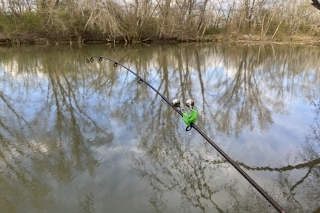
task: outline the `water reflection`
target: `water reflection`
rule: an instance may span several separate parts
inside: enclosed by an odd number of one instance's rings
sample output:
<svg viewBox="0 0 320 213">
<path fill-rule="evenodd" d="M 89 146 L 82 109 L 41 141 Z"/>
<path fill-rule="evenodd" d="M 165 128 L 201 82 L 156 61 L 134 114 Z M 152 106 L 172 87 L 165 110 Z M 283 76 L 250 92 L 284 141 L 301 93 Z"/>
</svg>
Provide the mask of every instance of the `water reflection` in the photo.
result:
<svg viewBox="0 0 320 213">
<path fill-rule="evenodd" d="M 81 197 L 79 197 L 80 209 L 79 213 L 93 213 L 95 212 L 94 205 L 94 196 L 91 192 L 90 194 L 86 195 L 84 199 L 82 201 Z"/>
<path fill-rule="evenodd" d="M 130 181 L 123 176 L 137 177 L 146 189 L 142 193 L 132 185 L 121 188 L 121 194 L 132 193 L 142 201 L 146 200 L 152 206 L 137 207 L 137 212 L 145 211 L 168 212 L 178 210 L 185 212 L 270 212 L 275 211 L 265 200 L 198 135 L 184 132 L 185 127 L 180 118 L 151 90 L 143 84 L 139 85 L 134 76 L 120 68 L 114 68 L 112 63 L 105 62 L 85 64 L 85 58 L 92 55 L 104 55 L 115 59 L 138 73 L 169 99 L 180 98 L 183 103 L 189 98 L 196 100 L 196 106 L 201 115 L 197 125 L 231 153 L 237 152 L 243 137 L 252 138 L 258 131 L 261 138 L 266 137 L 265 143 L 260 143 L 261 150 L 252 148 L 250 143 L 242 142 L 241 146 L 248 152 L 232 156 L 251 175 L 284 207 L 292 212 L 319 211 L 319 129 L 319 81 L 318 57 L 320 53 L 316 48 L 297 46 L 248 45 L 238 46 L 203 44 L 186 44 L 171 46 L 132 46 L 128 47 L 100 46 L 85 46 L 81 48 L 61 47 L 41 47 L 21 49 L 0 48 L 0 107 L 0 189 L 2 196 L 0 204 L 5 212 L 21 212 L 23 208 L 31 211 L 44 210 L 54 213 L 56 209 L 72 209 L 76 212 L 96 212 L 112 208 L 96 202 L 116 190 L 110 190 L 108 181 L 120 183 Z M 305 118 L 301 124 L 296 124 L 301 130 L 300 138 L 306 135 L 305 144 L 298 139 L 288 142 L 289 134 L 275 127 L 280 124 L 278 116 L 283 116 L 287 125 L 295 115 L 296 102 L 303 106 Z M 57 207 L 59 202 L 57 195 L 63 194 L 63 188 L 77 188 L 80 184 L 90 189 L 70 194 L 76 198 L 73 204 Z M 296 151 L 275 149 L 269 134 L 283 133 L 278 142 Z M 115 146 L 123 150 L 118 156 L 108 158 L 96 150 L 109 150 L 111 157 Z M 122 176 L 117 173 L 108 173 L 109 180 L 103 176 L 103 171 L 113 168 L 109 164 L 116 164 Z M 121 196 L 124 201 L 122 205 L 129 209 L 129 198 Z M 309 131 L 305 125 L 313 117 L 314 120 Z M 311 114 L 310 101 L 316 109 L 315 116 Z M 126 163 L 120 163 L 118 157 Z M 274 155 L 279 156 L 275 161 Z"/>
<path fill-rule="evenodd" d="M 274 210 L 267 201 L 257 195 L 243 180 L 240 183 L 234 176 L 241 179 L 236 172 L 215 153 L 210 152 L 208 147 L 204 146 L 197 147 L 191 146 L 186 142 L 173 147 L 161 140 L 162 147 L 158 149 L 159 155 L 157 159 L 151 159 L 146 162 L 146 156 L 133 156 L 133 166 L 138 175 L 142 178 L 148 181 L 152 189 L 149 195 L 149 201 L 154 208 L 154 212 L 167 212 L 175 206 L 179 205 L 179 209 L 184 212 L 253 212 L 257 211 L 268 212 L 274 212 Z M 147 153 L 151 152 L 152 147 L 147 150 Z"/>
<path fill-rule="evenodd" d="M 320 179 L 319 181 L 320 173 L 320 107 L 320 94 L 317 99 L 311 100 L 314 106 L 315 117 L 306 136 L 304 144 L 301 151 L 297 157 L 296 157 L 295 161 L 301 163 L 287 171 L 280 174 L 279 177 L 279 181 L 281 189 L 288 199 L 292 200 L 294 207 L 298 209 L 302 212 L 306 210 L 309 212 L 320 212 L 320 207 L 318 202 L 320 198 Z M 303 175 L 297 179 L 293 174 L 293 169 L 298 169 L 303 171 Z M 302 198 L 302 202 L 296 198 L 298 193 Z"/>
<path fill-rule="evenodd" d="M 76 74 L 70 76 L 66 71 L 75 65 L 67 58 L 57 52 L 52 54 L 32 58 L 11 60 L 4 65 L 7 72 L 2 72 L 1 77 L 3 82 L 1 96 L 1 103 L 0 140 L 2 144 L 0 149 L 1 163 L 1 191 L 4 197 L 1 201 L 7 212 L 21 212 L 16 207 L 17 202 L 24 202 L 24 208 L 44 209 L 46 203 L 51 201 L 50 192 L 53 188 L 52 182 L 67 184 L 73 181 L 75 173 L 87 171 L 93 176 L 95 168 L 99 163 L 93 154 L 92 147 L 112 142 L 113 135 L 106 128 L 108 119 L 104 117 L 103 109 L 99 109 L 99 104 L 90 102 L 93 91 L 84 84 L 90 83 L 90 79 L 86 80 Z M 91 113 L 94 106 L 96 108 L 95 112 Z"/>
</svg>

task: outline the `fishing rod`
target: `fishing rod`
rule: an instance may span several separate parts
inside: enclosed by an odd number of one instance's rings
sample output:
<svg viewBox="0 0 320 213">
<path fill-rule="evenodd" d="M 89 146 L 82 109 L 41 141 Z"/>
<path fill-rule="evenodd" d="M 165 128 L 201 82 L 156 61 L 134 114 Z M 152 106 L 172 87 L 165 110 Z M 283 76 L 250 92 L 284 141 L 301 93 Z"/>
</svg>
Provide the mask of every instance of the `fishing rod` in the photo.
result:
<svg viewBox="0 0 320 213">
<path fill-rule="evenodd" d="M 151 85 L 141 77 L 127 67 L 120 63 L 110 58 L 102 56 L 92 56 L 86 59 L 86 63 L 94 62 L 94 58 L 98 58 L 100 62 L 105 59 L 114 63 L 114 67 L 120 66 L 127 70 L 138 78 L 138 83 L 140 84 L 144 83 L 148 86 L 154 91 L 170 106 L 181 116 L 182 116 L 183 120 L 187 126 L 185 131 L 189 131 L 193 128 L 195 130 L 212 146 L 247 180 L 250 184 L 254 186 L 256 190 L 260 192 L 260 194 L 266 198 L 269 202 L 278 212 L 282 213 L 286 213 L 286 211 L 269 195 L 242 169 L 240 167 L 237 163 L 233 160 L 215 143 L 195 124 L 198 116 L 198 112 L 194 108 L 194 100 L 190 99 L 186 101 L 186 106 L 190 109 L 190 113 L 184 112 L 181 107 L 179 99 L 174 99 L 170 101 L 163 95 Z"/>
</svg>

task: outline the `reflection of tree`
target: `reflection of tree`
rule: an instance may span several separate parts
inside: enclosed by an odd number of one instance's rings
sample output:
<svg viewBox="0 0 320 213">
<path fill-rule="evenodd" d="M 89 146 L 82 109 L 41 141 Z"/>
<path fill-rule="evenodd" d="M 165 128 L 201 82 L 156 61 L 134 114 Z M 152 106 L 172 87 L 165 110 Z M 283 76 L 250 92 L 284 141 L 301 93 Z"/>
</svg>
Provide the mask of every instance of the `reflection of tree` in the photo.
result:
<svg viewBox="0 0 320 213">
<path fill-rule="evenodd" d="M 37 70 L 32 70 L 32 66 L 28 67 L 28 64 L 33 62 L 21 60 L 16 62 L 23 64 L 22 70 L 13 70 L 18 73 L 17 79 L 7 75 L 2 75 L 3 82 L 7 83 L 6 88 L 0 93 L 0 104 L 1 108 L 0 121 L 0 158 L 1 166 L 0 189 L 2 196 L 0 203 L 1 209 L 5 212 L 18 212 L 21 207 L 26 209 L 43 209 L 50 200 L 49 196 L 52 189 L 52 183 L 57 182 L 61 184 L 69 183 L 73 180 L 75 173 L 88 171 L 89 175 L 93 175 L 98 162 L 92 150 L 93 147 L 111 143 L 114 136 L 106 129 L 107 120 L 104 115 L 106 108 L 92 97 L 96 92 L 88 86 L 95 80 L 82 75 L 73 75 L 64 71 L 73 66 L 70 60 L 62 55 L 52 53 L 42 57 L 42 67 L 48 74 L 48 78 L 38 79 Z M 23 81 L 19 80 L 19 75 L 23 75 Z M 31 72 L 25 72 L 26 66 Z M 21 206 L 15 203 L 21 202 Z M 21 67 L 17 66 L 12 69 Z"/>
<path fill-rule="evenodd" d="M 205 82 L 204 86 L 206 95 L 202 99 L 205 109 L 204 113 L 208 114 L 213 120 L 218 130 L 230 134 L 239 135 L 244 128 L 254 129 L 258 127 L 262 130 L 267 130 L 273 122 L 272 113 L 286 113 L 292 99 L 300 96 L 301 90 L 307 94 L 312 94 L 318 90 L 319 76 L 318 68 L 315 63 L 315 50 L 302 47 L 277 47 L 274 52 L 274 46 L 264 45 L 254 45 L 241 47 L 237 46 L 228 47 L 220 46 L 210 54 L 212 58 L 211 67 L 204 68 L 203 70 L 197 69 L 203 75 L 210 76 L 210 82 Z M 205 58 L 208 53 L 203 50 L 199 52 L 200 58 Z M 201 64 L 208 64 L 209 60 L 205 61 L 201 61 Z M 217 53 L 224 52 L 223 56 Z"/>
<path fill-rule="evenodd" d="M 150 203 L 157 212 L 169 212 L 171 207 L 166 202 L 168 194 L 177 192 L 181 197 L 177 202 L 181 204 L 180 209 L 185 212 L 190 212 L 199 211 L 206 212 L 214 210 L 216 212 L 226 212 L 225 208 L 228 198 L 222 205 L 217 196 L 221 193 L 227 191 L 231 200 L 235 202 L 235 197 L 242 193 L 238 192 L 237 181 L 233 180 L 229 182 L 222 181 L 213 174 L 218 174 L 227 169 L 229 165 L 224 165 L 220 171 L 219 161 L 206 159 L 210 155 L 212 158 L 212 153 L 209 154 L 205 147 L 191 147 L 190 144 L 181 144 L 182 137 L 175 129 L 167 127 L 178 125 L 174 115 L 166 110 L 167 114 L 161 114 L 165 110 L 160 110 L 164 105 L 155 101 L 157 107 L 150 108 L 149 106 L 145 107 L 146 104 L 138 103 L 139 109 L 143 108 L 144 114 L 153 115 L 147 119 L 143 116 L 140 118 L 135 113 L 130 113 L 130 120 L 136 120 L 137 130 L 141 130 L 146 131 L 137 134 L 141 135 L 139 147 L 146 152 L 144 156 L 137 156 L 133 154 L 134 169 L 140 176 L 148 181 L 152 187 L 152 191 L 149 196 Z M 251 191 L 253 190 L 248 190 L 255 199 L 255 201 L 250 203 L 252 207 L 243 206 L 236 204 L 229 207 L 234 210 L 247 210 L 254 206 L 256 210 L 267 209 L 272 210 L 267 202 L 258 198 Z M 165 59 L 162 63 L 164 69 L 159 88 L 167 94 L 170 79 L 166 76 L 168 72 Z M 180 79 L 186 79 L 185 74 L 180 74 Z M 119 106 L 125 106 L 129 101 L 125 101 Z M 160 120 L 165 120 L 165 124 L 159 123 Z M 187 97 L 184 93 L 181 97 Z"/>
<path fill-rule="evenodd" d="M 244 127 L 248 127 L 251 131 L 254 127 L 254 123 L 258 123 L 261 130 L 265 130 L 273 123 L 271 115 L 271 111 L 268 107 L 268 103 L 264 99 L 263 89 L 260 84 L 261 78 L 261 73 L 257 69 L 262 62 L 256 59 L 260 57 L 257 56 L 255 51 L 249 51 L 249 47 L 245 47 L 239 55 L 238 62 L 235 64 L 234 71 L 232 66 L 225 68 L 229 76 L 229 77 L 217 84 L 216 90 L 220 91 L 220 94 L 217 98 L 217 111 L 212 116 L 218 125 L 217 127 L 219 130 L 230 134 L 233 131 L 235 131 L 235 136 L 239 135 Z"/>
<path fill-rule="evenodd" d="M 190 150 L 180 147 L 163 147 L 168 145 L 162 142 L 161 153 L 148 161 L 145 161 L 144 158 L 134 158 L 134 168 L 142 178 L 147 179 L 153 190 L 150 196 L 150 202 L 158 212 L 167 212 L 168 208 L 163 200 L 165 200 L 166 192 L 177 191 L 182 196 L 181 203 L 186 204 L 181 206 L 184 212 L 193 212 L 194 210 L 199 211 L 199 209 L 203 212 L 208 210 L 208 202 L 216 208 L 218 212 L 223 212 L 212 197 L 224 188 L 221 186 L 211 187 L 208 185 L 212 184 L 214 179 L 210 179 L 205 173 L 210 172 L 215 173 L 214 168 L 210 167 L 200 159 L 196 165 L 194 162 L 200 155 L 196 157 L 191 155 Z M 154 153 L 152 145 L 149 152 Z M 160 148 L 158 147 L 158 153 Z"/>
<path fill-rule="evenodd" d="M 157 71 L 158 89 L 167 96 L 175 92 L 177 83 L 181 84 L 177 95 L 183 99 L 191 96 L 195 93 L 191 88 L 196 82 L 191 83 L 194 78 L 191 71 L 194 69 L 198 70 L 198 79 L 202 96 L 203 108 L 207 107 L 205 113 L 210 113 L 221 118 L 215 124 L 225 123 L 228 128 L 218 130 L 230 133 L 234 130 L 238 135 L 244 127 L 248 126 L 252 129 L 255 123 L 260 124 L 260 129 L 268 129 L 272 121 L 271 111 L 284 112 L 286 91 L 281 85 L 287 81 L 286 77 L 288 71 L 284 70 L 278 74 L 278 67 L 267 73 L 268 79 L 260 70 L 256 71 L 267 59 L 258 54 L 258 60 L 255 54 L 250 52 L 245 48 L 234 76 L 226 79 L 221 78 L 215 86 L 219 90 L 218 103 L 218 110 L 212 110 L 210 102 L 205 95 L 208 84 L 203 78 L 205 70 L 201 68 L 201 51 L 196 51 L 196 58 L 191 54 L 182 59 L 182 54 L 176 53 L 178 57 L 177 69 L 167 66 L 169 56 L 163 53 L 159 61 L 161 65 Z M 135 120 L 137 129 L 146 130 L 138 135 L 153 135 L 141 140 L 140 146 L 147 154 L 140 158 L 135 158 L 135 168 L 140 175 L 148 180 L 154 190 L 150 195 L 150 202 L 158 212 L 168 210 L 165 202 L 166 194 L 172 191 L 176 191 L 183 196 L 180 203 L 186 203 L 205 212 L 208 207 L 204 203 L 210 203 L 209 208 L 213 208 L 219 211 L 223 211 L 215 201 L 211 199 L 214 194 L 209 192 L 221 192 L 219 186 L 215 186 L 209 189 L 198 183 L 203 177 L 197 176 L 197 172 L 191 175 L 191 181 L 184 179 L 189 176 L 188 171 L 197 169 L 183 162 L 192 162 L 196 159 L 184 159 L 182 154 L 189 151 L 181 148 L 176 142 L 179 138 L 174 131 L 168 130 L 165 126 L 175 126 L 174 115 L 163 114 L 163 104 L 156 97 L 151 101 L 155 107 L 150 108 L 146 99 L 134 104 L 143 111 L 143 116 L 139 116 L 139 113 L 129 113 L 130 120 Z M 243 199 L 239 198 L 240 191 L 230 187 L 230 195 L 233 205 L 229 208 L 236 209 L 258 211 L 264 208 L 259 198 L 255 204 L 249 201 L 253 195 L 251 191 L 247 193 L 247 197 Z M 251 167 L 239 162 L 239 164 L 248 170 L 261 171 L 277 171 L 283 173 L 297 169 L 313 169 L 317 161 L 310 162 L 278 168 L 264 167 Z M 290 186 L 292 191 L 302 183 L 306 177 L 306 175 Z M 278 94 L 274 99 L 266 94 L 267 89 Z M 292 81 L 290 94 L 296 93 L 295 86 L 296 82 Z M 146 88 L 139 88 L 134 94 L 149 92 Z M 119 111 L 125 106 L 131 101 L 127 100 L 120 104 Z M 175 161 L 168 163 L 169 156 L 181 160 L 182 162 Z M 274 79 L 278 79 L 280 87 L 275 87 Z M 288 197 L 284 196 L 289 204 L 293 201 Z M 200 171 L 208 167 L 199 165 Z M 247 202 L 249 207 L 241 204 Z M 177 158 L 173 152 L 178 152 Z M 153 116 L 145 117 L 144 114 Z M 165 124 L 160 122 L 165 119 Z M 189 169 L 182 169 L 189 166 Z M 197 189 L 196 185 L 200 185 Z"/>
<path fill-rule="evenodd" d="M 80 209 L 79 213 L 93 213 L 95 212 L 94 205 L 94 196 L 91 192 L 90 194 L 86 195 L 84 199 L 81 199 L 80 195 L 79 198 L 79 202 L 80 206 L 79 204 Z"/>
<path fill-rule="evenodd" d="M 1 109 L 0 120 L 0 156 L 7 167 L 1 170 L 1 191 L 9 191 L 0 203 L 9 208 L 15 209 L 11 198 L 24 199 L 23 192 L 30 191 L 31 196 L 44 202 L 29 202 L 35 207 L 44 203 L 51 190 L 49 182 L 69 183 L 74 177 L 75 173 L 87 171 L 92 175 L 98 163 L 91 148 L 110 143 L 113 138 L 108 129 L 108 117 L 130 129 L 134 129 L 141 140 L 138 147 L 146 153 L 142 156 L 133 156 L 135 169 L 139 174 L 150 182 L 153 190 L 150 195 L 150 202 L 157 211 L 171 210 L 165 201 L 167 195 L 173 192 L 181 195 L 181 208 L 187 211 L 206 211 L 211 208 L 218 212 L 248 212 L 248 209 L 269 209 L 269 205 L 255 195 L 250 189 L 244 192 L 233 178 L 230 182 L 219 180 L 218 175 L 230 169 L 217 155 L 213 161 L 205 147 L 195 147 L 187 142 L 180 144 L 195 136 L 182 134 L 174 128 L 183 131 L 185 127 L 178 116 L 155 94 L 143 84 L 139 85 L 133 76 L 109 63 L 99 62 L 84 65 L 84 59 L 97 53 L 111 57 L 131 68 L 153 85 L 169 99 L 176 97 L 181 98 L 183 103 L 190 97 L 196 100 L 196 106 L 202 113 L 198 122 L 205 132 L 220 132 L 239 135 L 244 128 L 256 128 L 267 129 L 273 121 L 272 112 L 285 113 L 292 97 L 299 97 L 301 90 L 306 94 L 316 93 L 319 84 L 318 59 L 316 50 L 299 47 L 277 47 L 276 51 L 269 45 L 224 47 L 224 45 L 188 45 L 147 47 L 135 46 L 113 49 L 102 45 L 91 48 L 84 47 L 82 50 L 67 48 L 62 51 L 54 49 L 28 50 L 28 54 L 18 54 L 14 51 L 1 49 L 1 63 L 20 68 L 12 77 L 5 73 L 4 88 L 10 88 L 2 91 L 0 98 Z M 282 174 L 280 183 L 287 200 L 291 203 L 302 186 L 310 187 L 307 195 L 318 197 L 319 192 L 310 188 L 320 186 L 315 180 L 317 176 L 319 146 L 315 145 L 316 137 L 309 137 L 304 155 L 300 156 L 303 161 L 294 166 L 272 167 L 252 167 L 239 163 L 245 169 L 255 171 L 276 171 Z M 288 175 L 296 170 L 305 171 L 297 180 L 291 181 Z M 79 203 L 92 203 L 93 196 L 89 195 Z M 227 192 L 225 203 L 221 203 L 217 197 Z M 310 209 L 317 209 L 314 198 L 310 199 Z M 319 127 L 315 125 L 313 133 L 317 133 Z M 224 204 L 230 200 L 230 206 Z M 26 93 L 36 95 L 30 97 Z M 50 178 L 44 177 L 48 173 Z"/>
<path fill-rule="evenodd" d="M 204 171 L 210 166 L 206 165 L 190 165 L 190 162 L 194 162 L 195 158 L 190 159 L 184 158 L 183 154 L 190 151 L 180 147 L 176 144 L 172 144 L 172 141 L 179 140 L 179 137 L 173 137 L 177 134 L 163 127 L 170 126 L 171 120 L 165 115 L 161 115 L 162 110 L 155 109 L 158 114 L 138 103 L 142 107 L 144 112 L 155 116 L 146 120 L 143 116 L 140 120 L 138 116 L 132 118 L 137 119 L 138 129 L 144 129 L 143 126 L 152 127 L 150 131 L 147 129 L 147 134 L 157 132 L 157 136 L 149 136 L 145 139 L 141 140 L 140 147 L 146 151 L 146 155 L 140 158 L 134 158 L 136 172 L 137 171 L 142 178 L 148 179 L 153 190 L 150 196 L 150 202 L 158 212 L 165 211 L 171 208 L 165 203 L 167 192 L 176 191 L 183 196 L 180 203 L 187 203 L 194 208 L 203 211 L 212 208 L 219 212 L 224 212 L 212 198 L 215 193 L 221 192 L 221 186 L 204 186 L 202 182 L 211 182 L 205 178 L 205 175 L 197 175 L 198 170 Z M 227 114 L 234 111 L 238 112 L 235 117 L 230 117 L 227 122 L 235 122 L 236 130 L 236 134 L 240 133 L 242 128 L 247 125 L 253 128 L 256 116 L 261 129 L 267 129 L 272 122 L 271 111 L 272 107 L 282 113 L 283 109 L 279 105 L 283 107 L 283 99 L 272 100 L 268 97 L 264 96 L 264 89 L 259 82 L 263 79 L 260 73 L 253 70 L 261 65 L 253 65 L 250 58 L 245 54 L 234 77 L 227 80 L 228 87 L 218 100 L 224 104 L 217 108 L 223 110 L 228 109 Z M 233 203 L 231 206 L 232 212 L 253 211 L 265 210 L 268 205 L 256 198 L 252 198 L 257 196 L 249 190 L 243 200 L 240 192 L 230 185 L 230 196 Z M 186 87 L 186 89 L 182 89 L 181 95 L 182 99 L 192 95 L 191 87 L 186 86 L 192 79 L 189 71 L 194 68 L 186 63 L 185 68 L 178 63 L 179 76 L 172 75 L 169 81 L 176 82 L 178 79 L 182 88 Z M 317 162 L 312 162 L 302 163 L 295 166 L 287 166 L 282 168 L 260 167 L 262 168 L 250 167 L 240 163 L 244 168 L 258 171 L 263 170 L 284 172 L 296 169 L 307 168 L 312 169 Z M 168 89 L 166 85 L 173 85 L 167 82 L 166 72 L 170 72 L 167 67 L 165 60 L 161 61 L 164 75 L 161 80 L 159 89 L 167 94 Z M 197 56 L 196 65 L 199 72 L 199 78 L 201 91 L 205 92 L 199 60 L 200 56 Z M 293 190 L 306 178 L 302 176 L 302 179 L 296 182 L 291 188 Z M 166 119 L 166 125 L 160 125 L 157 121 L 162 120 L 159 118 Z M 210 107 L 207 100 L 202 96 L 206 107 Z M 291 198 L 285 197 L 288 203 L 292 202 Z M 280 90 L 280 94 L 285 95 L 284 90 Z M 167 161 L 172 158 L 177 159 L 172 162 Z M 228 128 L 233 131 L 233 125 Z M 286 81 L 284 77 L 281 77 L 282 81 Z M 188 171 L 194 171 L 191 175 Z M 171 72 L 176 73 L 176 69 Z M 149 162 L 144 160 L 149 158 Z M 251 201 L 256 199 L 256 203 Z M 204 161 L 203 158 L 198 161 Z M 232 108 L 236 105 L 236 109 Z M 203 203 L 211 203 L 206 205 Z M 146 135 L 142 133 L 139 135 Z"/>
<path fill-rule="evenodd" d="M 251 188 L 247 188 L 243 195 L 243 189 L 237 180 L 232 177 L 229 178 L 225 171 L 233 171 L 229 164 L 221 164 L 221 158 L 209 151 L 206 146 L 202 147 L 192 145 L 181 141 L 183 137 L 169 129 L 165 129 L 158 132 L 159 137 L 150 138 L 149 136 L 141 139 L 142 147 L 146 151 L 145 156 L 141 156 L 132 154 L 134 170 L 144 179 L 148 181 L 152 189 L 149 196 L 150 203 L 157 212 L 166 212 L 170 211 L 171 206 L 177 203 L 181 205 L 179 208 L 184 212 L 265 212 L 273 212 L 272 206 L 265 200 L 256 195 Z M 170 197 L 177 193 L 178 196 Z"/>
<path fill-rule="evenodd" d="M 193 45 L 167 46 L 155 46 L 155 48 L 148 48 L 142 45 L 130 46 L 126 48 L 118 47 L 116 53 L 113 48 L 95 47 L 96 52 L 84 47 L 83 51 L 87 56 L 94 55 L 98 52 L 124 63 L 161 90 L 166 96 L 179 97 L 183 102 L 190 97 L 196 99 L 197 107 L 206 115 L 211 115 L 212 121 L 208 120 L 206 125 L 210 125 L 212 129 L 230 134 L 239 135 L 244 128 L 255 128 L 268 129 L 273 122 L 272 112 L 286 113 L 291 98 L 303 91 L 308 94 L 314 93 L 318 89 L 315 85 L 319 84 L 319 72 L 317 72 L 317 53 L 315 49 L 298 46 L 282 46 L 262 45 L 240 46 L 210 45 L 205 44 Z M 89 75 L 88 67 L 77 63 L 72 63 L 69 59 L 71 54 L 77 58 L 81 57 L 80 51 L 71 48 L 58 57 L 64 58 L 63 64 L 70 70 L 76 67 L 80 71 L 76 74 L 93 77 L 90 87 L 102 90 L 107 86 L 110 97 L 114 91 L 113 88 L 121 79 L 111 66 L 101 63 L 99 68 L 90 68 L 93 72 Z M 38 64 L 42 61 L 40 53 L 36 62 L 29 61 L 30 66 L 21 64 L 22 69 L 30 70 L 32 66 L 47 71 Z M 54 55 L 46 60 L 45 64 L 55 64 Z M 157 79 L 169 78 L 168 85 L 162 85 L 163 81 L 157 82 Z M 143 97 L 137 89 L 135 99 Z M 121 94 L 126 93 L 128 85 L 124 86 Z M 59 66 L 55 65 L 55 70 L 60 70 Z M 108 77 L 104 77 L 106 69 Z M 127 82 L 131 82 L 129 74 Z M 9 52 L 10 57 L 15 54 Z M 71 78 L 76 79 L 75 74 Z M 155 97 L 157 95 L 148 93 Z M 7 56 L 2 59 L 6 60 Z M 302 82 L 310 82 L 305 84 Z"/>
<path fill-rule="evenodd" d="M 319 182 L 320 174 L 320 132 L 319 134 L 320 126 L 320 102 L 317 103 L 314 103 L 316 116 L 305 141 L 305 145 L 302 152 L 296 157 L 295 162 L 301 162 L 295 165 L 291 165 L 275 168 L 269 166 L 263 167 L 252 167 L 240 162 L 237 163 L 247 170 L 256 171 L 260 171 L 279 172 L 279 176 L 278 181 L 281 192 L 285 199 L 290 202 L 290 206 L 288 206 L 290 212 L 320 212 L 320 206 L 318 201 L 320 198 L 320 180 Z M 296 171 L 301 171 L 297 178 L 294 172 Z M 219 163 L 225 163 L 223 160 Z"/>
<path fill-rule="evenodd" d="M 295 199 L 296 191 L 291 190 L 296 188 L 297 184 L 301 184 L 304 190 L 303 191 L 304 196 L 303 197 L 304 202 L 308 205 L 308 209 L 309 209 L 315 212 L 320 212 L 320 205 L 318 201 L 320 200 L 320 131 L 319 133 L 320 127 L 320 102 L 318 98 L 318 102 L 314 102 L 316 116 L 308 134 L 306 137 L 306 144 L 300 156 L 301 159 L 306 162 L 314 162 L 314 164 L 309 167 L 302 179 L 295 184 L 293 184 L 293 187 L 289 188 L 291 182 L 285 182 L 284 189 L 290 190 L 290 193 L 287 194 Z M 290 174 L 287 174 L 289 180 Z"/>
<path fill-rule="evenodd" d="M 299 164 L 298 163 L 299 169 L 305 168 L 304 173 L 298 180 L 295 180 L 292 170 L 284 172 L 279 175 L 279 184 L 287 200 L 293 201 L 294 208 L 299 209 L 302 213 L 303 211 L 314 212 L 320 212 L 320 206 L 319 202 L 320 196 L 320 154 L 320 136 L 319 132 L 320 126 L 320 102 L 315 104 L 316 111 L 315 109 L 316 116 L 308 134 L 306 137 L 306 143 L 301 154 L 296 158 L 299 160 L 304 162 Z M 301 196 L 303 202 L 298 202 Z M 304 205 L 300 204 L 303 203 Z"/>
<path fill-rule="evenodd" d="M 134 168 L 137 173 L 149 182 L 152 188 L 150 195 L 150 202 L 157 212 L 167 212 L 170 208 L 170 202 L 167 202 L 166 196 L 175 192 L 181 195 L 179 203 L 185 204 L 189 204 L 184 211 L 221 212 L 271 212 L 272 208 L 269 204 L 255 194 L 253 189 L 249 188 L 244 191 L 238 187 L 237 181 L 233 182 L 219 182 L 219 180 L 215 179 L 215 175 L 223 173 L 230 166 L 218 156 L 213 157 L 205 148 L 193 147 L 190 144 L 181 142 L 182 136 L 170 129 L 162 129 L 157 132 L 158 136 L 153 137 L 149 136 L 141 139 L 141 148 L 147 153 L 143 156 L 132 155 L 134 162 Z M 237 163 L 246 170 L 259 171 L 279 172 L 279 183 L 268 189 L 268 193 L 276 197 L 279 196 L 287 203 L 285 207 L 288 212 L 317 212 L 319 207 L 318 201 L 320 196 L 319 187 L 320 189 L 319 174 L 320 163 L 319 152 L 320 106 L 318 103 L 318 109 L 317 116 L 309 134 L 306 138 L 306 142 L 305 155 L 300 157 L 305 161 L 295 165 L 291 165 L 275 168 L 269 166 L 263 167 L 252 167 L 240 162 Z M 222 205 L 216 201 L 215 196 L 222 193 L 228 193 L 226 204 Z M 297 177 L 293 173 L 297 170 L 305 173 Z"/>
<path fill-rule="evenodd" d="M 43 207 L 42 202 L 37 202 L 41 200 L 45 200 L 50 188 L 46 183 L 41 181 L 40 177 L 27 168 L 28 163 L 31 162 L 37 161 L 37 159 L 30 155 L 30 150 L 24 149 L 25 145 L 21 145 L 20 141 L 24 139 L 25 135 L 20 131 L 27 127 L 31 127 L 22 116 L 21 117 L 13 105 L 8 99 L 5 94 L 1 93 L 1 110 L 2 112 L 0 116 L 0 159 L 1 165 L 0 174 L 1 172 L 0 181 L 0 190 L 2 194 L 2 198 L 0 200 L 1 209 L 5 212 L 15 212 L 16 205 L 14 200 L 26 191 L 30 194 L 31 199 L 29 201 L 35 208 L 39 208 Z M 13 123 L 19 125 L 15 126 L 12 126 Z M 6 116 L 11 114 L 10 118 Z M 41 189 L 41 193 L 39 193 L 39 189 Z"/>
</svg>

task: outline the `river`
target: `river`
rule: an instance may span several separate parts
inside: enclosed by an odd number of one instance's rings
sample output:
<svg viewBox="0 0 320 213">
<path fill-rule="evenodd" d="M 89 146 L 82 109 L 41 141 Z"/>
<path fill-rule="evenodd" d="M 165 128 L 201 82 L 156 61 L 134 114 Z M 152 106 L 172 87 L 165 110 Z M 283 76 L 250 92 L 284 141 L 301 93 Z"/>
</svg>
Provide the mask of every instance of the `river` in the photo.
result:
<svg viewBox="0 0 320 213">
<path fill-rule="evenodd" d="M 186 126 L 180 116 L 159 96 L 144 83 L 140 84 L 134 75 L 107 60 L 85 63 L 89 56 L 104 56 L 114 59 L 138 74 L 170 100 L 177 98 L 181 100 L 183 110 L 188 110 L 184 103 L 191 97 L 200 115 L 196 124 L 281 206 L 288 212 L 320 213 L 320 72 L 319 63 L 320 51 L 319 47 L 296 45 L 253 44 L 183 43 L 179 44 L 142 44 L 131 46 L 100 44 L 77 46 L 42 46 L 0 47 L 0 213 L 46 213 L 67 212 L 71 213 L 130 212 L 215 212 L 219 213 L 278 212 L 264 197 L 205 140 L 195 130 L 185 131 Z"/>
</svg>

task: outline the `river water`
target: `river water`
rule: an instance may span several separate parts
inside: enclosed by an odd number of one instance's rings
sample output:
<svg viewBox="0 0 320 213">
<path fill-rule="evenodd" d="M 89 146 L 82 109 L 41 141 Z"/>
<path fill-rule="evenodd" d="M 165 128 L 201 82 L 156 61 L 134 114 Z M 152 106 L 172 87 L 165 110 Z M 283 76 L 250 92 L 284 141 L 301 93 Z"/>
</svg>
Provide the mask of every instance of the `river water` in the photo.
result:
<svg viewBox="0 0 320 213">
<path fill-rule="evenodd" d="M 288 212 L 320 212 L 320 72 L 319 63 L 320 51 L 318 47 L 295 45 L 274 45 L 187 43 L 170 45 L 142 45 L 130 46 L 101 44 L 97 45 L 65 46 L 0 47 L 0 212 L 9 213 L 45 213 L 68 212 L 85 213 L 116 212 L 231 212 L 277 212 L 273 206 L 254 188 L 211 146 L 195 130 L 185 131 L 186 126 L 180 116 L 144 83 L 140 84 L 134 75 L 106 60 L 86 63 L 86 58 L 93 56 L 104 56 L 114 59 L 138 74 L 170 100 L 179 98 L 186 112 L 185 101 L 192 98 L 199 113 L 199 117 L 196 124 L 275 200 Z"/>
</svg>

